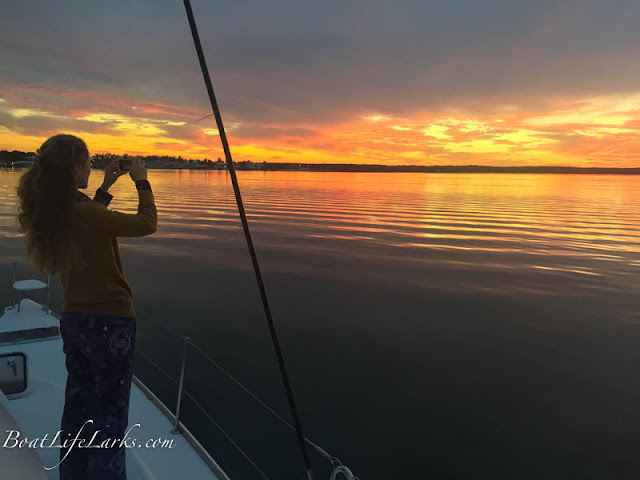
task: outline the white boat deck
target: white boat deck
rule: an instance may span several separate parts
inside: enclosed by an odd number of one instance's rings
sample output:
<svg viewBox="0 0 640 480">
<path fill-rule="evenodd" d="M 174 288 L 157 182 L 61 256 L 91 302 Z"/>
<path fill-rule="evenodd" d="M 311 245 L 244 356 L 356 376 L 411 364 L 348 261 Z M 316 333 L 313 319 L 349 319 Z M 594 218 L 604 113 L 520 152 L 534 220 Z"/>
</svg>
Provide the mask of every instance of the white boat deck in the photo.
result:
<svg viewBox="0 0 640 480">
<path fill-rule="evenodd" d="M 173 427 L 170 421 L 134 382 L 131 388 L 129 428 L 136 424 L 141 425 L 131 430 L 130 437 L 143 444 L 149 439 L 173 440 L 173 448 L 148 448 L 144 446 L 127 449 L 127 476 L 129 480 L 173 480 L 183 478 L 190 480 L 223 480 L 227 478 L 223 472 L 219 477 L 182 435 L 170 433 Z M 67 374 L 61 337 L 21 343 L 0 345 L 0 353 L 23 352 L 27 355 L 31 388 L 26 396 L 6 401 L 7 409 L 20 427 L 22 436 L 30 439 L 41 438 L 48 433 L 47 445 L 59 430 L 64 402 L 64 396 Z M 40 305 L 29 299 L 22 299 L 21 312 L 17 313 L 17 308 L 7 307 L 0 321 L 0 333 L 18 330 L 59 326 L 59 320 L 52 315 L 47 315 Z M 60 448 L 39 448 L 34 448 L 44 467 L 53 467 L 59 463 Z M 49 480 L 59 480 L 58 467 L 46 472 Z M 54 445 L 60 445 L 59 439 Z"/>
</svg>

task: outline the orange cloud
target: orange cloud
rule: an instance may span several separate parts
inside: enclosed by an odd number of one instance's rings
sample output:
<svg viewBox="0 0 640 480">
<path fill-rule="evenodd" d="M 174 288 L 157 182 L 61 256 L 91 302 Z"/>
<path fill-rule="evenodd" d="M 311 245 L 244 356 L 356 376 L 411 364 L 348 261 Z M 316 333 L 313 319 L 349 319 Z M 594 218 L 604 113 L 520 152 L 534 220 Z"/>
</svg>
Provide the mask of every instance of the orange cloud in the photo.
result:
<svg viewBox="0 0 640 480">
<path fill-rule="evenodd" d="M 236 160 L 318 163 L 377 163 L 394 165 L 411 164 L 551 165 L 635 167 L 640 144 L 640 93 L 579 98 L 546 98 L 544 110 L 531 111 L 512 99 L 505 103 L 486 104 L 478 111 L 450 108 L 416 113 L 411 116 L 399 116 L 389 112 L 352 112 L 350 121 L 337 124 L 257 124 L 223 113 L 232 151 Z M 180 155 L 185 158 L 223 157 L 213 117 L 197 122 L 207 112 L 190 108 L 60 88 L 32 85 L 4 88 L 0 101 L 0 149 L 33 151 L 49 136 L 62 131 L 78 135 L 87 141 L 92 152 Z"/>
</svg>

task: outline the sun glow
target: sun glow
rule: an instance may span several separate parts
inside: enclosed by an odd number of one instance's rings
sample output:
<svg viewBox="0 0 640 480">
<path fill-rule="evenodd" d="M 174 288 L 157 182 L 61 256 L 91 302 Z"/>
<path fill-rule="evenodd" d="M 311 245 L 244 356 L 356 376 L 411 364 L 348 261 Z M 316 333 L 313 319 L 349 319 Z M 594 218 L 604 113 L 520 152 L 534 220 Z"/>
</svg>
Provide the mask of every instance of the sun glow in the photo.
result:
<svg viewBox="0 0 640 480">
<path fill-rule="evenodd" d="M 482 105 L 477 111 L 454 109 L 427 110 L 410 113 L 357 113 L 344 117 L 352 120 L 339 123 L 318 121 L 299 124 L 245 122 L 230 115 L 227 132 L 234 158 L 259 162 L 418 164 L 551 165 L 598 166 L 637 166 L 637 153 L 640 149 L 640 92 L 626 95 L 546 99 L 547 108 L 528 111 L 526 106 L 511 102 Z M 222 157 L 217 129 L 196 123 L 203 114 L 172 105 L 152 104 L 117 98 L 100 100 L 101 104 L 115 106 L 85 112 L 66 109 L 54 103 L 36 108 L 16 95 L 0 99 L 0 115 L 8 119 L 0 129 L 0 149 L 33 151 L 49 136 L 61 132 L 72 133 L 86 139 L 92 152 L 173 155 L 188 158 Z M 68 97 L 88 96 L 87 92 L 70 92 Z"/>
</svg>

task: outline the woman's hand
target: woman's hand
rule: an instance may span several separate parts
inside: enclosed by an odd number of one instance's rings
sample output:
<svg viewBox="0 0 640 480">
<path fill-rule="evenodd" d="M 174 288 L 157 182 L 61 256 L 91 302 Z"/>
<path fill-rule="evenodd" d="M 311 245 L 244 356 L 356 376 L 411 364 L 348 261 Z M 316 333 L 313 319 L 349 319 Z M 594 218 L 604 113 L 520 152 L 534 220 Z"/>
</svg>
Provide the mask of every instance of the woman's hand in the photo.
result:
<svg viewBox="0 0 640 480">
<path fill-rule="evenodd" d="M 136 157 L 132 159 L 132 163 L 129 172 L 130 176 L 134 182 L 142 179 L 147 180 L 147 173 L 145 163 L 140 157 Z"/>
<path fill-rule="evenodd" d="M 105 169 L 104 181 L 100 188 L 105 191 L 116 182 L 119 177 L 127 172 L 127 170 L 121 170 L 119 167 L 119 158 L 115 158 L 109 163 Z"/>
</svg>

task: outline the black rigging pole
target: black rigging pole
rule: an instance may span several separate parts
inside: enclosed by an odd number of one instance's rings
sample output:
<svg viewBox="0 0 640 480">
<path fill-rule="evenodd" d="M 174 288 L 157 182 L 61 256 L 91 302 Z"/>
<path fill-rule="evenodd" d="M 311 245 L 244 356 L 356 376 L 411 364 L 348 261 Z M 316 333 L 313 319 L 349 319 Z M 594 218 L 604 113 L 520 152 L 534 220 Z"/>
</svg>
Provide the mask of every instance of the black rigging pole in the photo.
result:
<svg viewBox="0 0 640 480">
<path fill-rule="evenodd" d="M 275 351 L 277 357 L 282 378 L 286 392 L 290 409 L 292 414 L 300 448 L 304 459 L 307 475 L 309 480 L 313 479 L 309 457 L 296 408 L 283 356 L 272 318 L 260 269 L 256 253 L 253 244 L 243 204 L 223 123 L 213 89 L 190 3 L 190 0 L 184 0 L 184 3 L 201 68 L 220 136 L 226 159 L 228 171 L 231 177 L 243 227 L 259 288 L 262 301 Z"/>
</svg>

